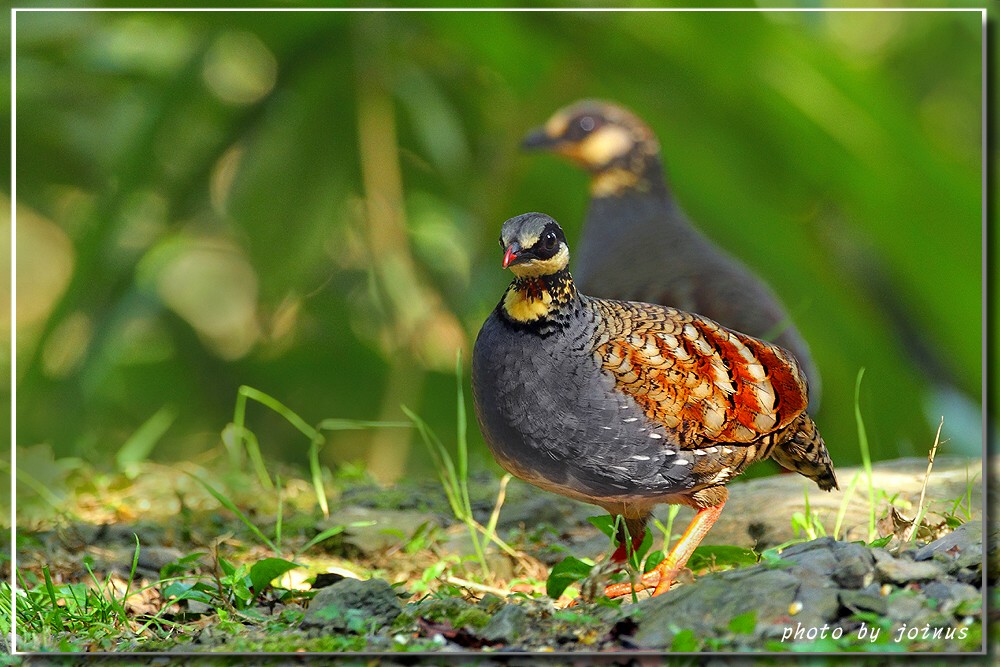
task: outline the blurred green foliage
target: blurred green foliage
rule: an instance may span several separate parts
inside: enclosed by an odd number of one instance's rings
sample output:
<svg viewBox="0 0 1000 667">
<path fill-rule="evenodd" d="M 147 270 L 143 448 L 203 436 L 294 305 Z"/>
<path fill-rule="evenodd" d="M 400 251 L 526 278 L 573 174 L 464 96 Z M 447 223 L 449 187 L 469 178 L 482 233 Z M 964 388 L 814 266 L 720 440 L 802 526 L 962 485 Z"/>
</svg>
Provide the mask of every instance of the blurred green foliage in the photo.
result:
<svg viewBox="0 0 1000 667">
<path fill-rule="evenodd" d="M 398 419 L 404 402 L 444 434 L 454 429 L 454 391 L 449 371 L 458 347 L 467 349 L 506 284 L 495 241 L 503 219 L 531 209 L 550 213 L 576 241 L 587 200 L 585 175 L 554 157 L 521 155 L 519 138 L 561 106 L 581 97 L 607 97 L 635 109 L 658 133 L 675 195 L 702 230 L 757 270 L 781 295 L 814 352 L 825 385 L 818 422 L 837 463 L 858 462 L 853 400 L 855 376 L 866 367 L 861 403 L 875 459 L 925 453 L 942 414 L 947 449 L 975 455 L 981 446 L 982 331 L 981 126 L 981 15 L 967 12 L 510 13 L 21 12 L 16 20 L 17 333 L 18 445 L 50 444 L 57 453 L 108 461 L 154 414 L 173 414 L 153 455 L 167 460 L 195 457 L 217 445 L 242 383 L 270 393 L 314 423 L 325 417 Z M 407 465 L 406 440 L 374 441 L 354 434 L 326 447 L 327 464 L 368 457 L 390 477 Z M 277 417 L 261 410 L 248 416 L 267 455 L 303 463 L 308 444 Z M 488 461 L 477 429 L 471 428 L 475 456 Z"/>
</svg>

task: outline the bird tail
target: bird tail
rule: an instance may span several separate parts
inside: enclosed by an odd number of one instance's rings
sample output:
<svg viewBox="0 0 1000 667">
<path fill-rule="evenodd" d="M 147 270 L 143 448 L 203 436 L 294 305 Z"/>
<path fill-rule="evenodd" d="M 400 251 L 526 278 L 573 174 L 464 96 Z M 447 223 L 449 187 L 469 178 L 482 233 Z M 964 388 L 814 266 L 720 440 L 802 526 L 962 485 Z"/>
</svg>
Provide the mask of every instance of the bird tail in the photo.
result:
<svg viewBox="0 0 1000 667">
<path fill-rule="evenodd" d="M 806 412 L 802 412 L 786 429 L 787 437 L 781 439 L 771 450 L 771 457 L 782 467 L 810 478 L 823 490 L 839 488 L 830 455 L 815 423 Z"/>
</svg>

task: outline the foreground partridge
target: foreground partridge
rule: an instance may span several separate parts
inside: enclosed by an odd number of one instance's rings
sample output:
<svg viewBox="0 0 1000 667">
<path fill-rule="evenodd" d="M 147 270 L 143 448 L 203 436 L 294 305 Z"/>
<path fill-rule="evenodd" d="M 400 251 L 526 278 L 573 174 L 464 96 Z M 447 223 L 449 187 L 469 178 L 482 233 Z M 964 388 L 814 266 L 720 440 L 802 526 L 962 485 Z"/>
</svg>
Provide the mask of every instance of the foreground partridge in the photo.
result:
<svg viewBox="0 0 1000 667">
<path fill-rule="evenodd" d="M 658 140 L 648 126 L 630 111 L 611 103 L 584 99 L 555 113 L 544 126 L 531 132 L 523 141 L 526 148 L 547 150 L 571 159 L 590 173 L 591 200 L 578 252 L 576 273 L 581 290 L 601 297 L 658 303 L 701 314 L 743 333 L 773 341 L 792 352 L 810 380 L 813 406 L 818 405 L 819 377 L 808 348 L 773 291 L 754 273 L 695 229 L 673 198 L 665 181 Z"/>
<path fill-rule="evenodd" d="M 805 411 L 808 399 L 805 380 L 795 359 L 782 348 L 723 327 L 708 318 L 659 305 L 594 298 L 579 293 L 568 270 L 569 250 L 561 227 L 545 214 L 527 213 L 504 222 L 501 233 L 502 263 L 515 277 L 480 331 L 474 348 L 472 374 L 476 413 L 486 441 L 499 464 L 518 477 L 544 489 L 593 504 L 622 516 L 634 544 L 640 544 L 653 507 L 661 503 L 685 504 L 698 510 L 691 524 L 663 563 L 636 585 L 637 589 L 655 588 L 654 595 L 665 591 L 721 512 L 728 496 L 725 484 L 754 461 L 771 458 L 784 467 L 810 477 L 825 491 L 837 486 L 832 462 L 814 422 Z M 607 587 L 609 598 L 630 593 L 632 586 L 626 583 Z"/>
</svg>

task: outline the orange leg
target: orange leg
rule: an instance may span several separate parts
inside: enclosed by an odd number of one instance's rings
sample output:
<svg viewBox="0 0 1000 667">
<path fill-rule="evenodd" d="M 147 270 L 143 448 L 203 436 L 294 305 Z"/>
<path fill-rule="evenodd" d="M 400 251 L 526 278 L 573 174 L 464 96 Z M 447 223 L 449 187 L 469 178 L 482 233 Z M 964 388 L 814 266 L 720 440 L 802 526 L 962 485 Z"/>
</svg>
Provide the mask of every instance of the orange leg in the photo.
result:
<svg viewBox="0 0 1000 667">
<path fill-rule="evenodd" d="M 624 582 L 610 585 L 605 588 L 605 596 L 613 598 L 631 594 L 633 590 L 640 591 L 655 587 L 653 595 L 659 595 L 667 591 L 677 574 L 685 565 L 695 549 L 719 517 L 725 505 L 725 499 L 717 505 L 707 507 L 699 510 L 673 549 L 655 569 L 645 575 L 633 586 L 632 582 Z"/>
</svg>

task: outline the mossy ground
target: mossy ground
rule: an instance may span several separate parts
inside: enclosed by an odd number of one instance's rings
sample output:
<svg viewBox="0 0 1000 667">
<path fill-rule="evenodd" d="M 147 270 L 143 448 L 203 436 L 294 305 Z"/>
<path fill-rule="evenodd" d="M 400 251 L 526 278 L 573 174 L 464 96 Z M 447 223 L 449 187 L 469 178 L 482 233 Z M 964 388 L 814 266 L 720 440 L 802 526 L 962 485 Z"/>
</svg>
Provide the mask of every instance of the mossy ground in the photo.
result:
<svg viewBox="0 0 1000 667">
<path fill-rule="evenodd" d="M 539 521 L 500 522 L 500 533 L 517 552 L 514 558 L 492 548 L 487 554 L 488 572 L 473 552 L 465 526 L 455 522 L 437 485 L 408 483 L 384 492 L 362 475 L 325 480 L 332 503 L 329 518 L 318 511 L 311 484 L 284 470 L 281 493 L 260 487 L 253 477 L 231 474 L 208 477 L 243 517 L 222 505 L 184 470 L 150 464 L 131 477 L 80 470 L 61 491 L 67 501 L 59 509 L 27 507 L 28 523 L 18 529 L 18 587 L 29 592 L 18 604 L 19 651 L 65 652 L 410 653 L 468 650 L 485 654 L 521 650 L 545 652 L 628 651 L 642 648 L 643 624 L 655 618 L 656 604 L 598 601 L 567 608 L 545 596 L 545 579 L 552 563 L 587 544 L 601 545 L 599 533 L 583 519 L 589 510 L 553 499 L 544 516 L 534 508 L 540 492 L 515 482 L 509 486 L 502 514 L 514 517 L 537 516 Z M 687 618 L 670 616 L 676 626 L 668 636 L 656 638 L 658 649 L 678 652 L 727 651 L 977 651 L 982 642 L 982 606 L 966 600 L 958 607 L 922 597 L 909 613 L 923 624 L 965 628 L 961 638 L 891 637 L 907 619 L 865 610 L 840 610 L 841 635 L 782 642 L 745 614 L 707 632 L 686 624 Z M 335 632 L 301 624 L 315 587 L 345 577 L 383 579 L 393 584 L 403 612 L 391 623 L 376 627 L 362 622 Z M 298 565 L 263 590 L 246 590 L 247 574 L 254 565 L 276 556 Z M 485 524 L 496 500 L 497 482 L 485 474 L 469 485 L 473 509 Z M 713 570 L 725 570 L 728 564 L 706 562 L 688 588 L 709 585 Z M 885 593 L 892 596 L 916 595 L 922 585 L 906 583 Z M 883 628 L 879 641 L 857 636 L 860 625 Z M 494 620 L 513 604 L 521 610 L 498 623 Z M 323 530 L 330 537 L 305 548 Z"/>
</svg>

